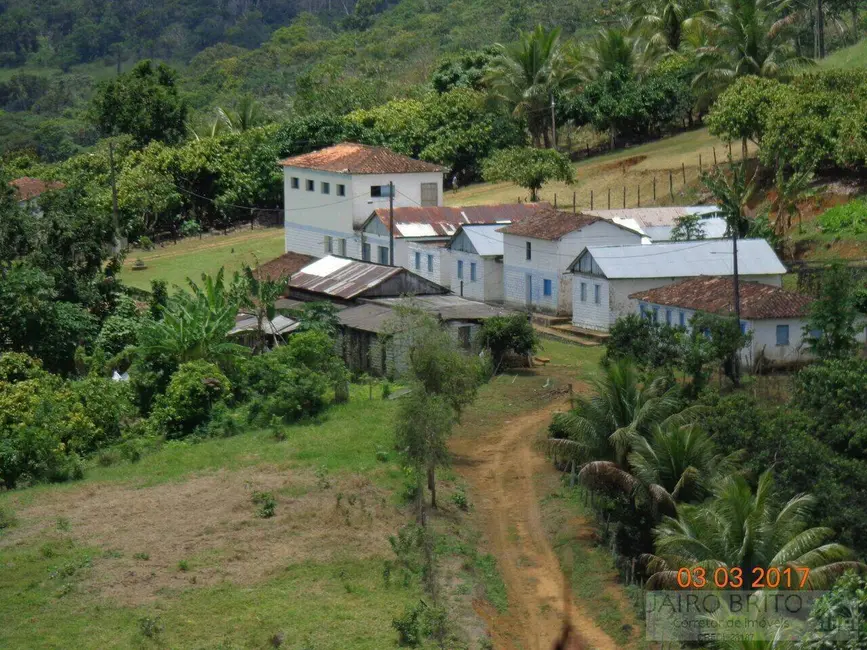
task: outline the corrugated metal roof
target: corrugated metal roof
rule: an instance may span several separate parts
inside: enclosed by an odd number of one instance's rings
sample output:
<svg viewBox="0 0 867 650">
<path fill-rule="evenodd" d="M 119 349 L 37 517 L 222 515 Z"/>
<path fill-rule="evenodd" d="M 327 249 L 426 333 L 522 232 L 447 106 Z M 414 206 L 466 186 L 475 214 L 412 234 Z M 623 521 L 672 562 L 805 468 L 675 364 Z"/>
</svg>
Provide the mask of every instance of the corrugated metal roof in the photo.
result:
<svg viewBox="0 0 867 650">
<path fill-rule="evenodd" d="M 715 215 L 719 210 L 717 206 L 670 206 L 668 207 L 655 207 L 597 210 L 583 210 L 585 214 L 611 220 L 620 219 L 633 219 L 643 227 L 654 226 L 669 226 L 674 225 L 677 219 L 684 216 L 693 214 L 704 215 Z"/>
<path fill-rule="evenodd" d="M 587 247 L 568 268 L 573 271 L 582 255 L 589 253 L 604 275 L 609 279 L 638 278 L 688 277 L 702 275 L 727 276 L 732 274 L 732 241 L 727 239 L 678 242 L 656 243 L 647 246 L 643 245 Z M 780 275 L 786 273 L 786 269 L 765 239 L 747 239 L 738 241 L 738 255 L 739 273 L 743 275 Z"/>
<path fill-rule="evenodd" d="M 451 241 L 454 242 L 462 231 L 476 250 L 477 254 L 481 256 L 504 256 L 504 239 L 503 234 L 500 230 L 500 224 L 481 224 L 479 225 L 468 225 L 462 226 L 458 232 L 456 232 Z"/>
<path fill-rule="evenodd" d="M 467 224 L 510 223 L 526 219 L 541 209 L 549 208 L 550 204 L 546 202 L 532 203 L 500 204 L 456 207 L 445 206 L 425 207 L 406 207 L 394 208 L 395 237 L 445 237 L 453 235 L 459 226 Z M 374 211 L 372 218 L 378 218 L 387 229 L 389 223 L 389 209 L 383 208 Z"/>
<path fill-rule="evenodd" d="M 364 304 L 357 306 L 350 307 L 338 313 L 338 319 L 343 326 L 362 331 L 372 332 L 377 334 L 386 331 L 385 324 L 394 317 L 395 313 L 393 309 L 387 306 L 375 304 Z"/>
<path fill-rule="evenodd" d="M 420 173 L 445 172 L 444 168 L 438 165 L 404 156 L 386 148 L 352 143 L 343 143 L 283 160 L 279 164 L 284 166 L 313 169 L 340 173 L 355 174 Z"/>
<path fill-rule="evenodd" d="M 291 332 L 298 328 L 300 324 L 298 321 L 282 315 L 278 315 L 272 320 L 264 318 L 261 327 L 261 331 L 267 334 L 274 335 L 280 335 Z M 255 331 L 257 328 L 257 321 L 256 317 L 244 314 L 244 317 L 237 321 L 234 327 L 229 333 L 230 335 L 249 331 Z"/>
<path fill-rule="evenodd" d="M 650 303 L 720 314 L 734 314 L 733 282 L 730 278 L 710 277 L 702 277 L 687 280 L 663 287 L 633 294 L 628 297 Z M 811 296 L 788 291 L 778 287 L 759 283 L 746 281 L 739 284 L 740 309 L 742 318 L 751 319 L 798 318 L 806 315 L 813 301 Z"/>
<path fill-rule="evenodd" d="M 718 217 L 702 218 L 700 224 L 705 234 L 705 239 L 716 239 L 725 237 L 727 228 L 725 219 Z M 675 226 L 648 226 L 643 229 L 652 240 L 657 242 L 670 240 L 671 236 L 671 232 Z"/>
<path fill-rule="evenodd" d="M 401 267 L 381 265 L 332 256 L 328 256 L 303 268 L 291 277 L 289 284 L 291 288 L 320 293 L 337 298 L 351 299 L 391 277 L 407 271 Z"/>
<path fill-rule="evenodd" d="M 482 320 L 496 316 L 511 314 L 515 311 L 498 306 L 471 300 L 455 295 L 426 295 L 411 297 L 411 302 L 428 313 L 437 315 L 444 320 Z M 406 300 L 406 298 L 382 298 L 373 300 L 375 304 L 387 306 L 394 306 Z"/>
</svg>

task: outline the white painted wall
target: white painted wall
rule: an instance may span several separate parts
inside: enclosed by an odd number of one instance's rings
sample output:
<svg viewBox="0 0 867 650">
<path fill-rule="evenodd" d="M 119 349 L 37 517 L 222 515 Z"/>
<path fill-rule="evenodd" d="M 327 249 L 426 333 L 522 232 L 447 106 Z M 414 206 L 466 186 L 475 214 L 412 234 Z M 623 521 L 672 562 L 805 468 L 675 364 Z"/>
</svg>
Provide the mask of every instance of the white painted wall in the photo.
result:
<svg viewBox="0 0 867 650">
<path fill-rule="evenodd" d="M 469 299 L 485 302 L 501 303 L 503 299 L 503 263 L 491 257 L 487 258 L 471 253 L 452 249 L 449 258 L 452 292 Z M 458 277 L 457 270 L 459 260 L 463 265 L 463 287 L 461 287 L 462 280 Z M 471 264 L 476 264 L 476 280 L 472 279 Z"/>
<path fill-rule="evenodd" d="M 624 245 L 641 244 L 641 235 L 624 229 L 605 221 L 600 221 L 565 236 L 557 241 L 544 240 L 504 234 L 504 296 L 506 304 L 526 309 L 526 279 L 529 274 L 532 290 L 531 309 L 555 313 L 571 313 L 574 289 L 571 276 L 565 270 L 586 246 Z M 551 296 L 544 296 L 544 280 L 551 280 Z M 531 244 L 531 260 L 526 260 L 526 244 L 529 240 Z"/>
<path fill-rule="evenodd" d="M 450 253 L 448 249 L 438 246 L 426 245 L 420 242 L 407 241 L 407 250 L 408 268 L 417 274 L 443 286 L 450 286 L 451 280 L 451 270 Z M 420 269 L 415 268 L 415 252 L 420 252 Z M 427 259 L 429 255 L 432 259 L 432 271 L 428 271 Z"/>
<path fill-rule="evenodd" d="M 370 196 L 370 187 L 374 185 L 386 185 L 391 181 L 395 186 L 394 207 L 406 207 L 419 205 L 421 201 L 421 183 L 438 183 L 438 201 L 442 200 L 442 173 L 371 175 L 354 175 L 291 167 L 284 167 L 284 198 L 285 250 L 319 256 L 324 254 L 326 236 L 347 239 L 347 256 L 361 258 L 360 240 L 355 229 L 368 218 L 375 208 L 388 207 L 388 197 L 375 198 Z M 345 186 L 345 196 L 338 196 L 338 184 Z M 322 183 L 329 183 L 329 194 L 322 193 Z M 298 178 L 298 189 L 292 187 L 292 177 Z M 307 181 L 313 181 L 313 191 L 307 191 Z"/>
<path fill-rule="evenodd" d="M 621 316 L 635 312 L 638 308 L 638 301 L 630 298 L 631 294 L 661 287 L 686 279 L 681 277 L 673 278 L 649 278 L 608 280 L 602 277 L 581 273 L 572 273 L 572 324 L 578 327 L 602 331 L 608 331 L 611 325 Z M 745 281 L 759 282 L 776 286 L 782 286 L 782 276 L 754 276 L 746 275 L 740 277 Z M 593 303 L 593 287 L 596 283 L 602 285 L 602 296 L 600 305 Z M 588 285 L 587 301 L 580 302 L 580 287 L 582 281 Z"/>
</svg>

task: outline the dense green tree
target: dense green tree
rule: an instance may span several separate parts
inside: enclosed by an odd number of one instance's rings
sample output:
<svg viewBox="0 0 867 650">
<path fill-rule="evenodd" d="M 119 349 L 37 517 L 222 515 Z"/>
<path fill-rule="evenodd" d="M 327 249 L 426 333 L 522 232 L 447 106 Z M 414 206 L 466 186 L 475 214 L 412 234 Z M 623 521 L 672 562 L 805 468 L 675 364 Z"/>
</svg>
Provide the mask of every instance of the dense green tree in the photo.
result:
<svg viewBox="0 0 867 650">
<path fill-rule="evenodd" d="M 131 134 L 141 146 L 153 140 L 175 142 L 183 138 L 188 110 L 186 100 L 180 95 L 177 85 L 177 73 L 171 68 L 162 63 L 155 65 L 148 59 L 139 63 L 129 72 L 102 84 L 92 101 L 90 118 L 103 135 Z"/>
<path fill-rule="evenodd" d="M 630 32 L 646 36 L 653 47 L 674 52 L 679 50 L 684 32 L 688 31 L 696 20 L 700 20 L 703 12 L 708 8 L 708 3 L 698 0 L 631 0 L 627 6 L 631 19 Z"/>
<path fill-rule="evenodd" d="M 510 353 L 521 356 L 526 356 L 532 354 L 538 350 L 540 346 L 539 337 L 529 319 L 523 314 L 518 313 L 511 316 L 497 316 L 484 321 L 477 335 L 477 342 L 481 347 L 491 352 L 495 372 L 500 369 L 506 355 Z"/>
<path fill-rule="evenodd" d="M 742 149 L 746 150 L 746 140 L 751 141 L 760 146 L 767 126 L 768 114 L 774 103 L 788 100 L 789 88 L 777 80 L 748 75 L 736 79 L 720 96 L 714 104 L 707 121 L 710 132 L 724 140 L 741 140 L 744 144 Z"/>
<path fill-rule="evenodd" d="M 480 50 L 466 51 L 455 54 L 446 54 L 441 57 L 431 77 L 431 82 L 435 90 L 440 93 L 448 92 L 457 88 L 468 88 L 479 91 L 484 90 L 484 82 L 488 66 L 496 54 L 495 48 L 489 47 Z"/>
<path fill-rule="evenodd" d="M 509 181 L 530 191 L 530 201 L 538 201 L 538 192 L 546 182 L 557 180 L 569 183 L 573 181 L 574 173 L 571 163 L 566 156 L 556 151 L 531 148 L 514 147 L 497 151 L 483 163 L 483 178 L 489 182 Z"/>
<path fill-rule="evenodd" d="M 706 236 L 701 216 L 696 214 L 679 217 L 675 220 L 675 224 L 671 231 L 670 238 L 671 241 L 680 241 L 703 240 Z"/>
<path fill-rule="evenodd" d="M 855 337 L 858 330 L 856 323 L 861 317 L 856 307 L 852 273 L 845 265 L 833 264 L 823 274 L 819 296 L 812 304 L 808 321 L 804 328 L 804 337 L 813 352 L 821 358 L 843 358 L 854 354 L 858 347 L 858 343 Z"/>
<path fill-rule="evenodd" d="M 814 604 L 810 614 L 808 633 L 798 644 L 799 650 L 856 650 L 867 646 L 867 579 L 853 571 L 845 574 L 836 581 L 830 591 L 819 598 Z"/>
</svg>

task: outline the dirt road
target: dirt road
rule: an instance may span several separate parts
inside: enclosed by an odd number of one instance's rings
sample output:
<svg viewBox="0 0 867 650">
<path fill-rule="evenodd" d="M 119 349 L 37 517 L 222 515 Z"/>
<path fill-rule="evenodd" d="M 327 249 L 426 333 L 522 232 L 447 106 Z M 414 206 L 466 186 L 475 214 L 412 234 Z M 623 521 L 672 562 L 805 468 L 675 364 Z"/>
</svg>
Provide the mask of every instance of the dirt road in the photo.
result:
<svg viewBox="0 0 867 650">
<path fill-rule="evenodd" d="M 454 439 L 452 447 L 456 467 L 470 485 L 476 510 L 480 516 L 491 553 L 495 556 L 507 589 L 509 606 L 506 613 L 500 614 L 487 603 L 477 604 L 477 611 L 486 620 L 497 650 L 549 650 L 561 629 L 564 603 L 564 577 L 557 558 L 547 539 L 542 522 L 535 477 L 542 473 L 555 471 L 534 445 L 539 433 L 548 423 L 558 405 L 552 405 L 542 410 L 508 420 L 478 437 Z M 587 642 L 587 646 L 601 650 L 618 650 L 619 646 L 596 625 L 588 614 L 594 603 L 572 603 L 571 616 L 573 624 Z"/>
</svg>

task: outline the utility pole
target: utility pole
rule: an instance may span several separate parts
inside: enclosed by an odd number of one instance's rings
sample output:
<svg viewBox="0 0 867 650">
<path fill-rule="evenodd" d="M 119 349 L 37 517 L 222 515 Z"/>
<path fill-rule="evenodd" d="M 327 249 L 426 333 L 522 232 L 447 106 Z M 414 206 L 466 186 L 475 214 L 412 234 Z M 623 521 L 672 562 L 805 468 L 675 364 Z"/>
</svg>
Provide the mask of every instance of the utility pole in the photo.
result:
<svg viewBox="0 0 867 650">
<path fill-rule="evenodd" d="M 119 217 L 118 198 L 116 184 L 116 176 L 114 160 L 114 143 L 110 139 L 109 146 L 110 178 L 112 194 L 112 208 L 113 212 L 112 221 L 114 236 L 113 252 L 116 254 L 123 248 L 119 231 Z"/>
<path fill-rule="evenodd" d="M 738 240 L 738 223 L 732 229 L 733 255 L 733 279 L 734 301 L 734 307 L 736 319 L 736 325 L 739 331 L 741 327 L 741 311 L 739 285 L 738 258 L 737 242 Z M 735 385 L 739 385 L 740 373 L 740 366 L 739 351 L 736 351 L 732 360 Z"/>
<path fill-rule="evenodd" d="M 556 152 L 557 148 L 557 133 L 556 128 L 555 105 L 555 101 L 553 95 L 551 97 L 551 110 L 552 128 L 553 144 L 553 148 Z"/>
<path fill-rule="evenodd" d="M 394 217 L 393 211 L 394 185 L 390 180 L 389 185 L 389 264 L 394 267 Z"/>
</svg>

